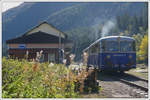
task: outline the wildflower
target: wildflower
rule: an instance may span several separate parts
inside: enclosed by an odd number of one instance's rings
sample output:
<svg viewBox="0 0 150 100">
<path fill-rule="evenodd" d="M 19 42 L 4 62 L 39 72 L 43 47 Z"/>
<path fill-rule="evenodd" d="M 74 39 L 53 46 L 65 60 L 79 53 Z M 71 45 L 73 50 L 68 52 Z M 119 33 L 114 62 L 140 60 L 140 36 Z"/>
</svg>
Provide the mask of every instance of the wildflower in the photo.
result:
<svg viewBox="0 0 150 100">
<path fill-rule="evenodd" d="M 52 62 L 47 66 L 50 67 L 54 66 L 54 62 L 53 64 Z"/>
</svg>

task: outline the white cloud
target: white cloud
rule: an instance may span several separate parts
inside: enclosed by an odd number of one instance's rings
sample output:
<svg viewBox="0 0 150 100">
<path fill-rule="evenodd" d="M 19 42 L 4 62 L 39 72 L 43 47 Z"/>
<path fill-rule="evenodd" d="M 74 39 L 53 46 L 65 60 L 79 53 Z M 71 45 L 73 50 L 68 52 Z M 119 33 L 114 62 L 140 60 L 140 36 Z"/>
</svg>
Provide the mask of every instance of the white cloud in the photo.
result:
<svg viewBox="0 0 150 100">
<path fill-rule="evenodd" d="M 8 11 L 7 10 L 15 7 L 20 5 L 20 4 L 24 2 L 3 2 L 2 5 L 2 12 Z"/>
</svg>

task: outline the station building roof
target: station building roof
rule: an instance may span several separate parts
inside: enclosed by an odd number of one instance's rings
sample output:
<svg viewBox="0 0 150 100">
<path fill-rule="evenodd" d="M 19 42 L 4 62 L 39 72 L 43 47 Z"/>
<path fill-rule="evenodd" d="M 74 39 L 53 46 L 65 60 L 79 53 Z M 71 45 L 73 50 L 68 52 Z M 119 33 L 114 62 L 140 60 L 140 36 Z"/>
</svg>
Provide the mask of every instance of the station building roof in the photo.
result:
<svg viewBox="0 0 150 100">
<path fill-rule="evenodd" d="M 23 35 L 19 37 L 11 39 L 6 41 L 7 44 L 11 43 L 12 44 L 17 44 L 15 43 L 19 44 L 34 43 L 59 43 L 59 37 L 58 37 L 54 35 L 49 34 L 44 32 L 38 31 L 40 32 L 36 32 L 33 34 L 27 35 Z M 73 41 L 63 38 L 61 38 L 61 42 L 64 43 L 72 42 Z"/>
<path fill-rule="evenodd" d="M 25 33 L 18 37 L 10 39 L 5 42 L 8 44 L 15 44 L 15 43 L 19 44 L 34 43 L 59 43 L 59 37 L 61 37 L 61 43 L 72 43 L 72 41 L 68 39 L 67 40 L 67 35 L 61 31 L 57 29 L 52 25 L 45 21 L 33 27 L 25 32 Z"/>
</svg>

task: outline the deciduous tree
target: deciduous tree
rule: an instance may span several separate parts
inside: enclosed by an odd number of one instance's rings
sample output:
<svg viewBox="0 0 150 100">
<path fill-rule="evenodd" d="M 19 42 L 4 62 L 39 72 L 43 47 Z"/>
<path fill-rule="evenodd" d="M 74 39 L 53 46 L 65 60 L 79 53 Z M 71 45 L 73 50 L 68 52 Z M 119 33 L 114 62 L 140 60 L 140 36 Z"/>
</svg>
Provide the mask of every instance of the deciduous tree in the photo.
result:
<svg viewBox="0 0 150 100">
<path fill-rule="evenodd" d="M 139 53 L 140 55 L 140 60 L 146 63 L 147 65 L 148 61 L 148 34 L 146 34 L 142 40 L 140 47 Z"/>
</svg>

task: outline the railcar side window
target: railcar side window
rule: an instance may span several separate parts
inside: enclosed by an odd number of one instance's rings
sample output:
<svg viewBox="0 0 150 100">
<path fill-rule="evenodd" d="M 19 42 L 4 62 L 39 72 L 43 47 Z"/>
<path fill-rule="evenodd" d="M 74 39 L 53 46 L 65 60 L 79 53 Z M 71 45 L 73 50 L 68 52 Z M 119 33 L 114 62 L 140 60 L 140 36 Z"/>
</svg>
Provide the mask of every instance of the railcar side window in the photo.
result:
<svg viewBox="0 0 150 100">
<path fill-rule="evenodd" d="M 106 42 L 102 41 L 100 43 L 100 52 L 104 52 L 105 50 L 105 43 Z"/>
<path fill-rule="evenodd" d="M 95 46 L 91 47 L 91 53 L 95 53 L 95 47 L 93 47 Z"/>
<path fill-rule="evenodd" d="M 105 46 L 105 51 L 111 52 L 118 51 L 119 51 L 119 46 L 118 41 L 106 41 Z"/>
<path fill-rule="evenodd" d="M 90 48 L 90 53 L 99 53 L 100 48 L 98 43 L 94 45 Z"/>
<path fill-rule="evenodd" d="M 135 46 L 133 41 L 120 41 L 120 51 L 122 52 L 126 52 L 135 51 L 135 47 L 133 46 Z"/>
<path fill-rule="evenodd" d="M 98 42 L 95 46 L 96 52 L 97 53 L 101 52 L 100 51 L 100 46 Z"/>
</svg>

